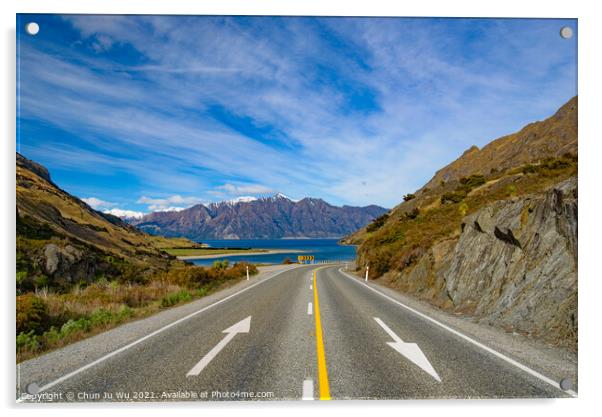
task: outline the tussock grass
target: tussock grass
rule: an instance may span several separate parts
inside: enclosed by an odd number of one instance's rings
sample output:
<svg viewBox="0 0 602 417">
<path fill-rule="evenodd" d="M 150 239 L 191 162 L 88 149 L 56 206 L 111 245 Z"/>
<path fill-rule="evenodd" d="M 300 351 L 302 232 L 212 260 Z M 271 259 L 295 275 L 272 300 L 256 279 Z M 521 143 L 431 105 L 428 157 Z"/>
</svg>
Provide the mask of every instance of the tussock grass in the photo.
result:
<svg viewBox="0 0 602 417">
<path fill-rule="evenodd" d="M 146 283 L 111 281 L 103 279 L 88 285 L 74 285 L 69 291 L 61 291 L 43 288 L 17 296 L 17 361 L 19 362 L 101 332 L 133 319 L 145 317 L 166 308 L 178 305 L 209 294 L 246 276 L 246 269 L 248 265 L 250 274 L 257 274 L 257 267 L 241 262 L 231 266 L 226 262 L 219 262 L 210 268 L 186 265 L 155 276 Z"/>
<path fill-rule="evenodd" d="M 391 270 L 401 270 L 414 264 L 433 244 L 459 234 L 464 217 L 496 201 L 514 198 L 525 195 L 544 191 L 555 184 L 577 174 L 577 157 L 569 153 L 558 158 L 547 158 L 536 164 L 529 164 L 500 172 L 493 172 L 489 175 L 472 175 L 450 184 L 444 184 L 437 190 L 430 190 L 431 197 L 423 199 L 424 205 L 418 209 L 414 200 L 403 203 L 394 210 L 385 218 L 376 220 L 366 228 L 366 232 L 358 249 L 358 269 L 370 264 L 370 276 L 376 279 Z M 440 204 L 433 204 L 436 198 L 440 199 Z"/>
</svg>

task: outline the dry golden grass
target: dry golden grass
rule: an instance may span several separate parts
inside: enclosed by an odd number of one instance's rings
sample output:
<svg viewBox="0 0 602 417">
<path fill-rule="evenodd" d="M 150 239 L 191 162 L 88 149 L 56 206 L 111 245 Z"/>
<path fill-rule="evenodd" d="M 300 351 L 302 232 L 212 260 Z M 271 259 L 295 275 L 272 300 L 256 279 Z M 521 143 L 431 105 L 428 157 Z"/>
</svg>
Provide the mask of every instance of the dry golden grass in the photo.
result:
<svg viewBox="0 0 602 417">
<path fill-rule="evenodd" d="M 495 201 L 514 198 L 524 195 L 541 192 L 561 181 L 575 175 L 577 171 L 577 158 L 569 154 L 560 158 L 547 159 L 538 164 L 510 170 L 505 173 L 495 173 L 486 178 L 485 183 L 467 192 L 461 200 L 455 203 L 435 204 L 430 201 L 419 209 L 419 214 L 414 218 L 408 218 L 409 209 L 407 206 L 416 202 L 410 201 L 397 207 L 390 215 L 386 223 L 376 230 L 363 235 L 363 241 L 358 249 L 358 266 L 370 265 L 370 273 L 372 278 L 378 277 L 390 270 L 401 270 L 415 263 L 426 250 L 438 242 L 460 234 L 462 219 L 466 216 Z M 465 187 L 460 181 L 455 181 L 455 187 Z M 449 192 L 449 185 L 438 192 Z M 530 171 L 524 175 L 521 170 Z"/>
</svg>

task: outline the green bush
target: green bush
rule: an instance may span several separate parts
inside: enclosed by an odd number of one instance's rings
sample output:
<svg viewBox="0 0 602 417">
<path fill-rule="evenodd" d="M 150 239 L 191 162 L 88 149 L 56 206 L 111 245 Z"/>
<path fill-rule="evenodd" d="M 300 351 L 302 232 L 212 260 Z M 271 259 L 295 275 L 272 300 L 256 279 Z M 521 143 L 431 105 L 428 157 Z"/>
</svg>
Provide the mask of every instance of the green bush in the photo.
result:
<svg viewBox="0 0 602 417">
<path fill-rule="evenodd" d="M 405 201 L 409 201 L 415 198 L 415 195 L 411 193 L 409 193 L 405 195 L 404 194 L 403 199 Z"/>
<path fill-rule="evenodd" d="M 227 260 L 217 260 L 216 262 L 215 260 L 212 267 L 217 270 L 223 270 L 227 269 L 229 265 L 229 261 Z"/>
<path fill-rule="evenodd" d="M 89 331 L 92 327 L 92 323 L 90 319 L 86 317 L 83 317 L 76 320 L 71 319 L 64 324 L 61 328 L 60 332 L 63 337 L 67 337 L 73 334 L 80 332 L 85 333 Z"/>
<path fill-rule="evenodd" d="M 89 318 L 91 327 L 108 324 L 114 320 L 114 314 L 110 311 L 102 308 L 94 311 L 90 314 Z"/>
<path fill-rule="evenodd" d="M 43 299 L 29 292 L 28 294 L 17 296 L 16 303 L 16 328 L 17 334 L 24 332 L 26 333 L 32 331 L 37 334 L 41 334 L 50 327 L 50 320 L 47 306 Z"/>
<path fill-rule="evenodd" d="M 207 295 L 209 291 L 210 290 L 206 287 L 200 287 L 196 292 L 196 296 L 199 297 L 203 297 Z"/>
<path fill-rule="evenodd" d="M 485 177 L 483 175 L 473 174 L 468 177 L 464 177 L 460 179 L 460 183 L 465 186 L 471 189 L 481 185 L 485 183 L 486 181 Z"/>
<path fill-rule="evenodd" d="M 182 303 L 180 302 L 190 301 L 192 298 L 191 294 L 186 290 L 182 290 L 177 292 L 171 293 L 165 296 L 161 301 L 161 306 L 165 308 L 166 307 L 170 307 L 177 304 Z"/>
<path fill-rule="evenodd" d="M 446 193 L 441 196 L 441 202 L 442 204 L 451 203 L 458 203 L 462 201 L 467 195 L 467 193 L 466 192 L 458 191 L 453 191 L 455 192 Z"/>
<path fill-rule="evenodd" d="M 389 214 L 386 213 L 374 219 L 366 228 L 367 232 L 373 232 L 379 229 L 385 224 L 389 217 Z"/>
<path fill-rule="evenodd" d="M 38 339 L 33 330 L 27 332 L 22 332 L 17 335 L 16 340 L 16 346 L 17 352 L 24 351 L 22 350 L 36 351 L 40 346 Z"/>
</svg>

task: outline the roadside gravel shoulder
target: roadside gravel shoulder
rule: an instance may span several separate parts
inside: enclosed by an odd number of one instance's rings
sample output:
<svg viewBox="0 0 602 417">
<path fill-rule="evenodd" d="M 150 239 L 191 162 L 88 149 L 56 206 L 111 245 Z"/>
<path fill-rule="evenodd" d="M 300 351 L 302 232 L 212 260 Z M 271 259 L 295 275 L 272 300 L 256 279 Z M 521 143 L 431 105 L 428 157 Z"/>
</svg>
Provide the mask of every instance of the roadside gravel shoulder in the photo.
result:
<svg viewBox="0 0 602 417">
<path fill-rule="evenodd" d="M 17 391 L 22 390 L 30 383 L 35 383 L 41 386 L 94 361 L 171 323 L 255 284 L 266 280 L 281 272 L 299 267 L 299 265 L 271 265 L 258 267 L 260 273 L 247 280 L 243 280 L 227 288 L 189 303 L 171 308 L 145 318 L 126 323 L 110 330 L 20 363 L 16 367 L 16 375 Z"/>
<path fill-rule="evenodd" d="M 558 381 L 564 378 L 568 378 L 574 386 L 573 390 L 577 391 L 578 370 L 577 361 L 577 354 L 563 349 L 550 346 L 538 340 L 515 333 L 508 333 L 501 329 L 487 324 L 476 322 L 474 317 L 455 315 L 440 309 L 426 302 L 399 292 L 373 281 L 369 281 L 368 285 L 394 299 L 440 322 L 529 367 L 549 377 Z M 348 275 L 363 282 L 363 278 L 350 271 L 346 271 Z M 387 301 L 383 297 L 383 303 Z"/>
</svg>

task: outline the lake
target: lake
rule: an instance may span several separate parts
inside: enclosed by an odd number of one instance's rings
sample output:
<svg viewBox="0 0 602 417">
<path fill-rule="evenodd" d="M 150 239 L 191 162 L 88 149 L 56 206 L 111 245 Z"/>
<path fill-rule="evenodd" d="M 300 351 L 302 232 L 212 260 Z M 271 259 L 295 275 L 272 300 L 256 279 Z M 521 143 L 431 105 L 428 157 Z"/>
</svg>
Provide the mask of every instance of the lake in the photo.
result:
<svg viewBox="0 0 602 417">
<path fill-rule="evenodd" d="M 210 265 L 217 260 L 227 260 L 232 263 L 244 261 L 249 263 L 276 264 L 282 263 L 284 259 L 289 258 L 295 262 L 298 255 L 314 255 L 316 261 L 351 261 L 355 259 L 356 251 L 356 246 L 340 245 L 337 239 L 242 239 L 240 240 L 208 240 L 202 241 L 211 247 L 218 248 L 238 248 L 271 249 L 286 250 L 286 253 L 263 254 L 235 256 L 223 255 L 223 257 L 208 259 L 194 259 L 189 261 L 199 265 Z"/>
</svg>

